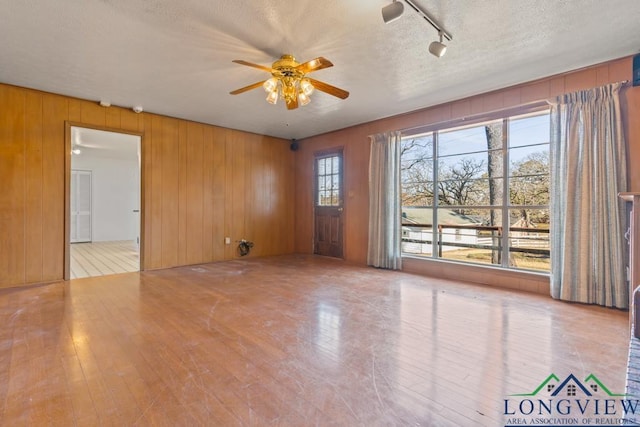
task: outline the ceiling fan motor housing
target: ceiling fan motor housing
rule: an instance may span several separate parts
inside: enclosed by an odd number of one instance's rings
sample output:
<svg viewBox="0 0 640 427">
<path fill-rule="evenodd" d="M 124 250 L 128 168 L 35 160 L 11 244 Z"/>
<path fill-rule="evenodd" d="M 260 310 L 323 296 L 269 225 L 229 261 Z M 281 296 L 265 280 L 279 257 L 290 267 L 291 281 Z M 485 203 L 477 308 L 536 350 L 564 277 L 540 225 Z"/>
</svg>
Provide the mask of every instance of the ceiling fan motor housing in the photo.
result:
<svg viewBox="0 0 640 427">
<path fill-rule="evenodd" d="M 304 77 L 305 74 L 295 69 L 299 64 L 292 55 L 285 54 L 271 65 L 273 70 L 272 75 L 280 80 L 282 85 L 281 95 L 287 104 L 297 101 L 298 92 L 297 91 L 296 84 L 300 79 Z"/>
</svg>

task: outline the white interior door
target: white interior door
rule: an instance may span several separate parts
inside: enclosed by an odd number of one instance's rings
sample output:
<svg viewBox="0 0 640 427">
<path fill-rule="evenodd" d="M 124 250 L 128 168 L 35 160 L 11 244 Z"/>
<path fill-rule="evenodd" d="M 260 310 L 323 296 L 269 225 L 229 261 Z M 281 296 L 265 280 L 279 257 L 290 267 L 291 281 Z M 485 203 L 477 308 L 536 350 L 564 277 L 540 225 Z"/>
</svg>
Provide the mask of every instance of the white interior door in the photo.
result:
<svg viewBox="0 0 640 427">
<path fill-rule="evenodd" d="M 70 243 L 90 242 L 92 239 L 92 233 L 91 200 L 92 178 L 91 171 L 71 170 L 70 200 L 71 204 L 70 210 L 71 216 L 71 232 Z"/>
</svg>

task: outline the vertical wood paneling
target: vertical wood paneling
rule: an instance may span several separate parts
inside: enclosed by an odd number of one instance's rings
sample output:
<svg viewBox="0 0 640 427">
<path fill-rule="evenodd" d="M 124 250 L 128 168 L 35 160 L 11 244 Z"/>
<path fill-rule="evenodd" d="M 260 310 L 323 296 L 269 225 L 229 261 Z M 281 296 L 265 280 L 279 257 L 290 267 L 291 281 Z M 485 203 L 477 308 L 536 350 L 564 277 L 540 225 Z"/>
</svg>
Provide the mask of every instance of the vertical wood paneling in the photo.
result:
<svg viewBox="0 0 640 427">
<path fill-rule="evenodd" d="M 122 129 L 121 122 L 121 114 L 122 108 L 110 108 L 100 107 L 105 109 L 105 125 L 110 128 L 118 129 Z M 131 130 L 136 130 L 135 128 Z"/>
<path fill-rule="evenodd" d="M 596 87 L 597 83 L 596 68 L 588 68 L 590 69 L 581 70 L 566 76 L 565 79 L 565 90 L 569 93 L 590 88 Z"/>
<path fill-rule="evenodd" d="M 80 101 L 81 115 L 81 122 L 85 124 L 102 127 L 106 127 L 106 114 L 107 108 L 101 106 L 96 102 L 84 101 Z"/>
<path fill-rule="evenodd" d="M 121 129 L 131 131 L 142 131 L 145 127 L 148 122 L 148 118 L 145 113 L 139 114 L 127 109 L 120 109 L 120 125 Z M 140 123 L 144 124 L 141 127 Z"/>
<path fill-rule="evenodd" d="M 484 110 L 488 112 L 492 111 L 496 111 L 504 108 L 505 104 L 504 103 L 504 94 L 501 90 L 497 92 L 494 92 L 489 94 L 483 98 L 484 102 Z"/>
<path fill-rule="evenodd" d="M 191 264 L 204 262 L 203 251 L 204 224 L 203 220 L 204 198 L 203 184 L 204 174 L 204 144 L 203 125 L 191 122 L 187 123 L 187 131 L 188 143 L 186 151 L 186 204 L 187 208 L 186 215 L 186 264 Z"/>
<path fill-rule="evenodd" d="M 140 202 L 140 228 L 141 232 L 140 237 L 140 269 L 146 269 L 148 264 L 147 258 L 150 251 L 150 239 L 153 237 L 150 232 L 151 219 L 149 213 L 149 207 L 152 200 L 150 191 L 152 187 L 151 178 L 152 162 L 151 134 L 146 133 L 141 138 L 141 148 L 140 193 L 141 197 Z M 143 123 L 142 130 L 147 126 L 144 122 L 148 123 L 149 130 L 151 121 L 141 117 Z"/>
<path fill-rule="evenodd" d="M 315 145 L 320 138 L 318 137 L 299 144 L 299 149 L 296 153 L 295 169 L 296 173 L 295 178 L 295 192 L 296 196 L 295 203 L 296 207 L 295 228 L 294 238 L 295 246 L 295 251 L 301 253 L 312 253 L 313 239 L 313 190 L 314 186 L 313 177 L 313 152 Z M 342 135 L 337 135 L 338 139 L 342 139 Z"/>
<path fill-rule="evenodd" d="M 471 105 L 469 100 L 464 100 L 460 101 L 452 102 L 451 106 L 452 116 L 455 117 L 468 117 L 471 113 Z"/>
<path fill-rule="evenodd" d="M 203 165 L 202 183 L 203 199 L 203 215 L 202 242 L 202 260 L 213 260 L 214 228 L 214 216 L 213 212 L 214 198 L 214 189 L 213 185 L 214 173 L 214 153 L 213 128 L 210 126 L 204 126 L 203 133 L 203 153 L 202 157 Z"/>
<path fill-rule="evenodd" d="M 632 57 L 628 57 L 613 61 L 607 64 L 608 66 L 609 82 L 620 82 L 625 80 L 630 81 L 632 77 Z"/>
<path fill-rule="evenodd" d="M 26 92 L 26 114 L 25 141 L 26 145 L 25 156 L 26 178 L 25 182 L 26 188 L 25 235 L 25 282 L 30 283 L 42 282 L 43 277 L 43 186 L 42 105 L 42 95 L 34 92 Z"/>
<path fill-rule="evenodd" d="M 178 265 L 179 231 L 179 160 L 180 156 L 179 143 L 179 121 L 174 119 L 161 118 L 161 146 L 162 164 L 161 168 L 162 178 L 162 260 L 161 267 L 170 267 Z"/>
<path fill-rule="evenodd" d="M 511 108 L 516 106 L 521 105 L 520 96 L 520 88 L 510 88 L 512 89 L 507 89 L 503 91 L 503 96 L 504 104 L 505 108 Z M 460 117 L 455 115 L 452 117 Z"/>
<path fill-rule="evenodd" d="M 186 250 L 187 242 L 187 213 L 189 209 L 187 197 L 187 122 L 179 122 L 178 137 L 177 141 L 178 145 L 178 198 L 177 202 L 178 214 L 178 223 L 177 246 L 178 257 L 175 265 L 183 265 L 187 264 Z"/>
<path fill-rule="evenodd" d="M 564 77 L 556 77 L 558 78 L 554 78 L 550 79 L 550 88 L 549 92 L 550 98 L 558 96 L 566 92 L 565 89 L 565 81 Z"/>
<path fill-rule="evenodd" d="M 270 255 L 282 246 L 282 242 L 278 240 L 284 237 L 280 235 L 279 226 L 280 221 L 273 217 L 272 214 L 277 208 L 277 202 L 284 188 L 278 187 L 278 177 L 275 168 L 275 160 L 276 142 L 271 138 L 266 138 L 258 144 L 264 145 L 264 150 L 261 157 L 263 176 L 267 178 L 262 180 L 262 189 L 263 193 L 262 202 L 264 203 L 263 214 L 267 223 L 267 227 L 258 227 L 255 231 L 257 240 L 262 241 L 272 241 L 277 244 L 271 247 L 262 244 L 264 252 L 258 252 L 266 255 Z"/>
<path fill-rule="evenodd" d="M 484 112 L 484 103 L 482 97 L 483 96 L 477 96 L 470 99 L 470 105 L 471 115 L 475 115 L 480 114 Z"/>
<path fill-rule="evenodd" d="M 236 147 L 234 136 L 235 132 L 232 130 L 225 130 L 224 134 L 225 154 L 224 165 L 225 163 L 225 181 L 224 192 L 225 206 L 224 219 L 225 223 L 224 232 L 225 237 L 231 237 L 231 244 L 224 246 L 224 259 L 233 259 L 236 253 L 235 250 L 236 245 L 235 240 L 240 237 L 235 235 L 234 222 L 235 222 L 233 206 L 234 206 L 233 199 L 235 193 L 233 184 L 234 182 L 234 154 Z"/>
<path fill-rule="evenodd" d="M 153 269 L 162 267 L 162 225 L 163 185 L 162 118 L 158 116 L 150 116 L 145 122 L 150 122 L 150 127 L 145 136 L 150 139 L 151 151 L 151 166 L 147 173 L 150 177 L 149 190 L 150 197 L 147 201 L 146 209 L 148 213 L 146 217 L 149 224 L 149 233 L 147 237 L 148 245 L 150 249 L 146 255 L 148 264 L 146 268 Z"/>
<path fill-rule="evenodd" d="M 523 105 L 532 102 L 548 99 L 550 95 L 550 89 L 549 80 L 528 84 L 521 87 L 521 97 L 520 101 Z"/>
<path fill-rule="evenodd" d="M 213 260 L 220 260 L 227 259 L 226 248 L 232 246 L 224 244 L 224 239 L 228 234 L 229 227 L 227 213 L 227 208 L 230 204 L 227 195 L 230 191 L 227 181 L 227 161 L 227 135 L 230 131 L 220 128 L 215 128 L 213 136 L 213 155 L 211 167 L 212 171 L 212 215 L 215 219 L 213 222 L 212 234 Z"/>
<path fill-rule="evenodd" d="M 366 262 L 366 248 L 361 245 L 353 244 L 363 240 L 367 241 L 368 235 L 368 178 L 365 182 L 359 177 L 360 171 L 364 170 L 368 171 L 370 142 L 368 137 L 359 137 L 352 128 L 348 133 L 348 139 L 353 142 L 343 146 L 343 159 L 344 163 L 343 170 L 344 182 L 343 187 L 344 215 L 344 252 L 349 254 L 351 260 L 362 263 Z"/>
<path fill-rule="evenodd" d="M 0 193 L 0 258 L 0 286 L 13 283 L 24 283 L 25 279 L 25 137 L 25 92 L 13 87 L 1 87 L 0 92 L 0 148 L 1 152 L 0 161 L 0 182 L 2 186 Z"/>
<path fill-rule="evenodd" d="M 82 120 L 82 101 L 73 98 L 69 98 L 68 103 L 68 120 L 80 123 Z"/>
<path fill-rule="evenodd" d="M 248 234 L 253 241 L 261 242 L 254 247 L 255 251 L 253 255 L 259 256 L 270 255 L 271 249 L 263 242 L 275 241 L 273 231 L 275 224 L 274 218 L 271 213 L 273 208 L 270 202 L 279 195 L 271 188 L 271 183 L 274 178 L 272 171 L 267 162 L 270 157 L 269 154 L 272 150 L 272 142 L 270 138 L 266 137 L 258 137 L 252 143 L 252 151 L 251 162 L 253 197 L 247 201 L 247 205 L 251 213 L 256 213 L 253 215 L 246 215 L 250 221 L 246 225 L 249 230 Z M 264 224 L 263 228 L 259 224 Z"/>
<path fill-rule="evenodd" d="M 43 219 L 43 282 L 63 279 L 64 269 L 64 225 L 65 221 L 64 212 L 65 180 L 65 130 L 64 123 L 68 118 L 69 104 L 68 99 L 57 95 L 43 94 L 42 122 L 43 148 L 43 212 L 45 212 Z"/>
<path fill-rule="evenodd" d="M 244 138 L 240 138 L 240 134 L 236 131 L 232 131 L 232 149 L 231 174 L 232 178 L 230 184 L 232 189 L 231 202 L 231 217 L 232 225 L 231 229 L 232 245 L 233 254 L 236 254 L 237 241 L 241 239 L 247 239 L 245 227 L 245 219 L 250 213 L 246 211 L 245 200 L 245 192 L 249 190 L 245 185 L 248 173 L 248 167 L 250 167 L 250 161 L 248 161 L 246 150 L 248 144 Z"/>
<path fill-rule="evenodd" d="M 274 140 L 271 145 L 272 149 L 270 150 L 269 157 L 266 162 L 271 171 L 274 176 L 266 190 L 275 196 L 269 200 L 271 212 L 282 212 L 283 218 L 279 221 L 274 221 L 273 227 L 271 227 L 267 230 L 266 239 L 278 242 L 278 246 L 273 249 L 279 252 L 291 252 L 293 249 L 290 243 L 290 239 L 284 231 L 283 225 L 288 223 L 293 224 L 293 218 L 291 218 L 292 209 L 287 210 L 283 206 L 283 201 L 287 194 L 294 194 L 295 189 L 291 185 L 294 181 L 293 176 L 290 176 L 290 171 L 286 164 L 291 152 L 289 148 L 289 144 L 281 144 Z"/>
<path fill-rule="evenodd" d="M 242 208 L 246 213 L 243 223 L 243 238 L 254 242 L 257 240 L 256 231 L 254 226 L 261 216 L 261 212 L 262 207 L 260 203 L 259 188 L 261 184 L 255 181 L 255 169 L 260 167 L 260 162 L 259 158 L 260 152 L 259 148 L 255 143 L 255 137 L 253 134 L 245 143 L 244 176 L 244 185 L 246 190 L 243 194 Z M 256 245 L 251 251 L 251 256 L 259 255 L 263 248 L 262 245 Z"/>
<path fill-rule="evenodd" d="M 606 63 L 605 65 L 600 66 L 595 69 L 596 75 L 596 84 L 597 86 L 601 86 L 606 84 L 610 81 L 609 78 L 609 67 Z"/>
<path fill-rule="evenodd" d="M 289 144 L 285 144 L 284 147 L 278 144 L 276 157 L 281 160 L 277 168 L 277 172 L 280 176 L 278 183 L 283 191 L 280 198 L 278 199 L 279 203 L 276 212 L 286 212 L 285 216 L 285 220 L 280 222 L 279 231 L 278 235 L 286 242 L 279 253 L 290 253 L 295 251 L 294 234 L 293 229 L 297 215 L 295 208 L 296 193 L 295 158 L 294 152 L 289 149 Z M 291 199 L 286 195 L 293 195 Z"/>
</svg>

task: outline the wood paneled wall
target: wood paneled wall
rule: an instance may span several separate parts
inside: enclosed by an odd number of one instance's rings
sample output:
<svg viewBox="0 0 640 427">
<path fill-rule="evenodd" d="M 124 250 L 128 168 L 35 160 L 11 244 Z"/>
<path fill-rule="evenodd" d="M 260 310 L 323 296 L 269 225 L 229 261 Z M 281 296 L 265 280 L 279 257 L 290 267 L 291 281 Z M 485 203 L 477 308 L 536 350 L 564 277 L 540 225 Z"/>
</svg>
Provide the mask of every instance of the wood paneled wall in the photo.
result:
<svg viewBox="0 0 640 427">
<path fill-rule="evenodd" d="M 155 269 L 237 258 L 237 240 L 244 238 L 256 243 L 250 256 L 290 254 L 294 247 L 294 156 L 285 140 L 146 113 L 137 114 L 127 109 L 116 107 L 104 108 L 93 102 L 0 84 L 0 251 L 0 288 L 61 280 L 64 272 L 65 230 L 65 160 L 69 154 L 65 146 L 66 123 L 142 134 L 143 170 L 142 180 L 144 229 L 142 233 L 143 269 Z M 223 244 L 226 236 L 232 239 L 232 245 Z"/>
<path fill-rule="evenodd" d="M 628 57 L 599 65 L 472 97 L 401 115 L 375 121 L 306 139 L 300 141 L 300 149 L 296 153 L 296 210 L 295 248 L 297 252 L 311 253 L 313 236 L 313 178 L 312 169 L 314 152 L 331 147 L 344 147 L 345 195 L 345 260 L 366 264 L 368 236 L 368 165 L 370 148 L 369 135 L 392 130 L 402 130 L 486 114 L 552 98 L 561 94 L 599 86 L 612 82 L 630 80 L 632 72 L 632 59 Z M 634 118 L 640 117 L 640 88 L 626 88 L 622 94 L 631 165 L 640 161 L 640 121 Z M 631 176 L 631 190 L 640 191 L 640 171 L 632 171 Z"/>
</svg>

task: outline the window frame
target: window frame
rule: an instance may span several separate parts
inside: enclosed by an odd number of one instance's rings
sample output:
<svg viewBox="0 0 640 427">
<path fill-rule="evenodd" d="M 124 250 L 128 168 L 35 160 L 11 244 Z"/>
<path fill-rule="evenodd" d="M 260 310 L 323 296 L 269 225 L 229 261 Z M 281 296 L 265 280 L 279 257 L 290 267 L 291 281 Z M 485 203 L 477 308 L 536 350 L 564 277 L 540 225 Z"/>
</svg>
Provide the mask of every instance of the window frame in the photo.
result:
<svg viewBox="0 0 640 427">
<path fill-rule="evenodd" d="M 511 173 L 510 150 L 522 147 L 549 145 L 551 141 L 522 145 L 510 146 L 510 124 L 512 120 L 528 116 L 542 115 L 545 111 L 550 113 L 550 105 L 546 102 L 538 102 L 532 104 L 476 116 L 470 118 L 466 117 L 425 126 L 420 126 L 402 131 L 402 139 L 430 134 L 432 143 L 432 156 L 428 157 L 432 162 L 432 175 L 430 179 L 433 186 L 432 205 L 423 207 L 432 211 L 432 224 L 431 255 L 417 257 L 439 261 L 452 262 L 461 262 L 465 264 L 489 268 L 503 268 L 512 271 L 532 272 L 540 274 L 549 275 L 549 271 L 534 269 L 513 267 L 509 266 L 511 233 L 510 215 L 513 210 L 525 208 L 529 210 L 549 209 L 549 205 L 511 205 L 510 184 L 513 177 Z M 503 198 L 502 203 L 494 206 L 463 206 L 470 209 L 474 208 L 500 211 L 502 216 L 501 228 L 505 230 L 504 225 L 508 226 L 500 237 L 501 255 L 501 264 L 488 264 L 451 260 L 438 256 L 439 240 L 436 227 L 439 225 L 438 216 L 439 209 L 455 209 L 457 205 L 452 206 L 440 204 L 438 190 L 440 157 L 438 153 L 440 134 L 449 131 L 456 131 L 479 126 L 500 120 L 503 126 L 502 157 L 503 176 L 494 179 L 502 179 L 502 188 Z M 447 154 L 441 157 L 452 157 L 458 155 L 476 154 L 474 153 L 461 153 Z M 417 255 L 402 251 L 402 257 L 410 257 Z M 522 175 L 523 179 L 534 175 Z M 491 150 L 487 149 L 479 152 L 486 153 Z M 404 230 L 400 236 L 404 237 Z"/>
</svg>

